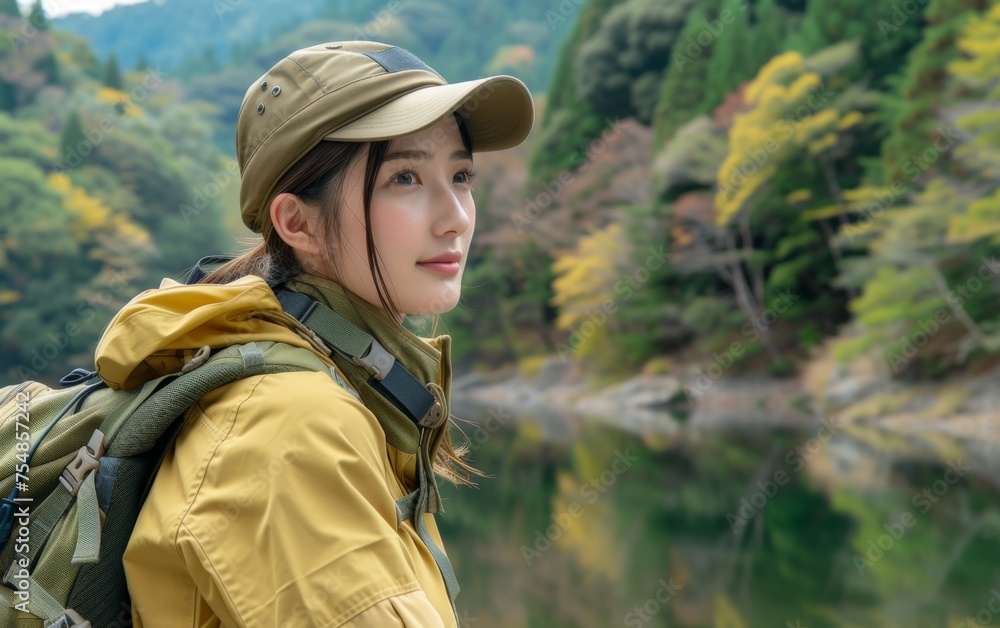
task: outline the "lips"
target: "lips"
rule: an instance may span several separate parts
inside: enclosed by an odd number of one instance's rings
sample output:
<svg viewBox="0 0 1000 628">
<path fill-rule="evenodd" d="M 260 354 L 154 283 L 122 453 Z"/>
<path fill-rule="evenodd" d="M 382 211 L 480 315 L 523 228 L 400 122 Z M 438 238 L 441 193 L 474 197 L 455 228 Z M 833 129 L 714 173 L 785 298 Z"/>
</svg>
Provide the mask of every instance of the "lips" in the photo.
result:
<svg viewBox="0 0 1000 628">
<path fill-rule="evenodd" d="M 437 273 L 445 275 L 453 275 L 459 272 L 462 253 L 454 251 L 449 252 L 418 262 L 418 266 Z"/>
<path fill-rule="evenodd" d="M 450 263 L 456 263 L 460 261 L 462 257 L 462 253 L 455 251 L 450 251 L 425 260 L 417 262 L 420 264 L 443 263 L 443 264 Z"/>
</svg>

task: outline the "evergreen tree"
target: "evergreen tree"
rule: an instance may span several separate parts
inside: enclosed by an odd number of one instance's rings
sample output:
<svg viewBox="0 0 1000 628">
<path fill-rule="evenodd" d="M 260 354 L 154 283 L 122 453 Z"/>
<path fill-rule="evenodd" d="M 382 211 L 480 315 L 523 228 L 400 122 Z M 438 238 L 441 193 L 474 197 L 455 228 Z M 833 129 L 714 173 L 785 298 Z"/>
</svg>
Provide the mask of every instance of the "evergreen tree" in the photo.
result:
<svg viewBox="0 0 1000 628">
<path fill-rule="evenodd" d="M 31 9 L 29 16 L 29 22 L 37 29 L 41 31 L 46 31 L 49 29 L 50 23 L 42 5 L 41 0 L 36 0 Z"/>
<path fill-rule="evenodd" d="M 202 66 L 201 70 L 206 73 L 212 73 L 217 72 L 222 68 L 217 57 L 214 49 L 210 46 L 205 46 L 201 55 L 200 62 Z"/>
<path fill-rule="evenodd" d="M 661 145 L 668 141 L 681 126 L 693 118 L 702 110 L 701 105 L 705 100 L 705 80 L 717 35 L 726 27 L 732 13 L 727 7 L 725 15 L 720 15 L 722 0 L 705 0 L 691 11 L 673 48 L 670 64 L 665 71 L 653 120 L 655 133 L 654 144 Z"/>
<path fill-rule="evenodd" d="M 672 0 L 668 2 L 644 0 L 631 0 L 607 13 L 597 32 L 582 45 L 577 59 L 576 77 L 577 89 L 582 97 L 604 115 L 620 117 L 634 116 L 644 123 L 649 123 L 656 102 L 663 71 L 670 61 L 672 48 L 684 24 L 690 0 Z"/>
<path fill-rule="evenodd" d="M 145 72 L 149 67 L 149 62 L 144 53 L 140 53 L 137 59 L 135 67 L 135 71 L 140 72 Z"/>
<path fill-rule="evenodd" d="M 849 40 L 860 40 L 863 60 L 850 78 L 856 81 L 868 76 L 879 83 L 905 65 L 905 55 L 917 42 L 924 24 L 920 14 L 911 14 L 904 12 L 897 0 L 809 0 L 800 26 L 788 40 L 786 49 L 810 54 L 828 46 Z"/>
<path fill-rule="evenodd" d="M 775 0 L 761 0 L 754 8 L 754 21 L 749 52 L 754 66 L 758 68 L 780 52 L 787 35 L 792 18 L 782 9 L 778 5 Z"/>
<path fill-rule="evenodd" d="M 17 106 L 17 91 L 15 85 L 1 79 L 0 80 L 0 111 L 7 112 L 13 112 Z"/>
<path fill-rule="evenodd" d="M 77 110 L 71 110 L 61 134 L 60 143 L 61 150 L 60 154 L 60 158 L 70 155 L 74 155 L 79 153 L 79 146 L 87 141 L 82 120 Z"/>
<path fill-rule="evenodd" d="M 924 18 L 929 24 L 922 32 L 922 40 L 908 55 L 894 94 L 887 101 L 883 115 L 890 131 L 882 145 L 882 161 L 885 179 L 882 183 L 898 180 L 911 187 L 926 177 L 918 176 L 912 178 L 907 168 L 912 168 L 913 157 L 920 154 L 940 133 L 941 124 L 935 113 L 945 104 L 953 88 L 946 71 L 948 64 L 959 56 L 956 43 L 963 26 L 982 4 L 981 0 L 932 0 L 925 10 Z M 947 167 L 947 160 L 933 164 L 936 170 Z"/>
<path fill-rule="evenodd" d="M 624 0 L 592 0 L 583 6 L 579 17 L 563 45 L 549 92 L 549 101 L 541 121 L 542 136 L 539 147 L 532 156 L 530 168 L 532 186 L 550 180 L 553 175 L 561 170 L 575 167 L 574 156 L 591 141 L 598 137 L 606 127 L 603 117 L 577 91 L 574 65 L 581 45 L 599 28 L 602 17 L 614 6 L 621 4 Z M 561 22 L 555 22 L 552 26 L 559 26 Z M 563 22 L 567 18 L 558 16 Z"/>
<path fill-rule="evenodd" d="M 124 82 L 115 55 L 111 55 L 108 60 L 105 66 L 103 76 L 102 83 L 107 87 L 119 90 L 124 90 Z"/>
<path fill-rule="evenodd" d="M 15 18 L 19 18 L 22 16 L 16 0 L 0 0 L 0 15 L 7 15 Z"/>
<path fill-rule="evenodd" d="M 701 111 L 710 111 L 723 101 L 726 94 L 733 90 L 741 83 L 752 78 L 758 67 L 751 59 L 748 53 L 751 37 L 746 11 L 741 10 L 737 2 L 728 1 L 724 3 L 723 10 L 728 9 L 734 16 L 734 21 L 723 29 L 712 48 L 712 54 L 708 64 L 708 72 L 705 78 L 705 95 L 701 107 Z"/>
</svg>

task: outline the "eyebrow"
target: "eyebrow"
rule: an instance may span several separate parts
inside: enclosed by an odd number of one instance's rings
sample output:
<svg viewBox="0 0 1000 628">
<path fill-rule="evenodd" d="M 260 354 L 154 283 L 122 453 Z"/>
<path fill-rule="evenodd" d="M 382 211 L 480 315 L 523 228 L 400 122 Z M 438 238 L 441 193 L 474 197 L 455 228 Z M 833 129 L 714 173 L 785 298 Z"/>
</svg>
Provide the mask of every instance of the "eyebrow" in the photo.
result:
<svg viewBox="0 0 1000 628">
<path fill-rule="evenodd" d="M 411 159 L 415 160 L 424 159 L 429 159 L 433 156 L 429 152 L 421 150 L 401 150 L 392 152 L 385 156 L 384 162 L 403 159 Z M 472 155 L 468 150 L 460 149 L 453 152 L 449 157 L 452 161 L 465 159 L 472 160 Z"/>
</svg>

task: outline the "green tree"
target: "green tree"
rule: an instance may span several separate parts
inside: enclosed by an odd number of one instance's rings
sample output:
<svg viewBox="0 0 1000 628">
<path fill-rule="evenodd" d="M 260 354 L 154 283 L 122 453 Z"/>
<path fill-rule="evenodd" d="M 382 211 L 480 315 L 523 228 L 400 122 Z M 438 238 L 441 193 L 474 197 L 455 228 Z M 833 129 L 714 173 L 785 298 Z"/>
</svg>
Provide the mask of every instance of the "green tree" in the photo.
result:
<svg viewBox="0 0 1000 628">
<path fill-rule="evenodd" d="M 538 147 L 531 158 L 529 189 L 549 180 L 561 170 L 573 170 L 578 164 L 573 161 L 577 155 L 607 127 L 606 121 L 593 105 L 581 97 L 577 90 L 576 59 L 583 43 L 597 31 L 605 13 L 625 0 L 590 0 L 581 7 L 580 15 L 563 44 L 548 92 L 548 104 L 542 117 Z"/>
<path fill-rule="evenodd" d="M 670 63 L 665 70 L 653 119 L 655 146 L 661 146 L 670 139 L 679 128 L 703 110 L 705 77 L 707 76 L 713 48 L 716 41 L 714 31 L 722 32 L 727 26 L 720 17 L 722 0 L 706 0 L 695 6 L 688 15 L 684 25 L 672 49 Z M 731 9 L 726 8 L 726 18 L 732 15 Z"/>
<path fill-rule="evenodd" d="M 16 0 L 0 0 L 0 15 L 5 15 L 16 18 L 20 18 L 21 14 L 20 9 Z"/>
<path fill-rule="evenodd" d="M 944 125 L 937 119 L 936 112 L 954 97 L 954 85 L 947 72 L 948 63 L 958 58 L 959 53 L 956 42 L 964 25 L 984 4 L 983 0 L 931 0 L 925 7 L 923 18 L 928 24 L 921 32 L 920 41 L 907 56 L 907 61 L 893 90 L 886 96 L 882 116 L 889 133 L 881 146 L 882 185 L 898 179 L 910 187 L 927 180 L 930 176 L 922 174 L 912 178 L 907 168 L 922 153 L 943 135 Z M 950 170 L 950 161 L 947 154 L 929 167 L 930 175 Z"/>
<path fill-rule="evenodd" d="M 86 137 L 83 123 L 78 111 L 74 109 L 70 113 L 63 128 L 60 139 L 60 146 L 61 148 L 60 157 L 65 158 L 70 155 L 79 155 L 80 147 L 88 141 Z"/>
<path fill-rule="evenodd" d="M 693 0 L 672 0 L 668 3 L 645 0 L 630 1 L 609 11 L 602 21 L 599 29 L 581 46 L 577 60 L 576 74 L 578 91 L 582 97 L 603 115 L 617 117 L 635 116 L 641 121 L 647 123 L 651 120 L 663 71 L 669 62 L 671 50 L 684 23 L 685 14 Z"/>
<path fill-rule="evenodd" d="M 724 28 L 712 47 L 712 51 L 704 81 L 704 96 L 700 111 L 708 112 L 721 103 L 725 95 L 734 89 L 741 83 L 752 78 L 759 67 L 750 56 L 751 35 L 747 12 L 740 9 L 736 1 L 729 1 L 722 4 L 733 14 L 733 22 Z"/>
<path fill-rule="evenodd" d="M 36 0 L 31 9 L 28 19 L 31 25 L 41 31 L 47 31 L 50 27 L 50 23 L 40 0 Z"/>
<path fill-rule="evenodd" d="M 110 55 L 104 67 L 102 82 L 104 86 L 121 91 L 124 89 L 124 82 L 115 55 Z"/>
</svg>

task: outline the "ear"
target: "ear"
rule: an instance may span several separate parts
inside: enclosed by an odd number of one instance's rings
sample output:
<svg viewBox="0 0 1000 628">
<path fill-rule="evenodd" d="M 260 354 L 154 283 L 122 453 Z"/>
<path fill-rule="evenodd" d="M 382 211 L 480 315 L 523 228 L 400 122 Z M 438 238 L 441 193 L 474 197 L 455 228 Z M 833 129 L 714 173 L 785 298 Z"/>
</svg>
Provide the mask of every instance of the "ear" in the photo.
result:
<svg viewBox="0 0 1000 628">
<path fill-rule="evenodd" d="M 272 200 L 269 210 L 272 224 L 283 241 L 293 248 L 309 257 L 318 256 L 321 250 L 321 246 L 319 241 L 320 227 L 318 211 L 301 200 L 298 196 L 288 193 L 280 193 Z"/>
</svg>

